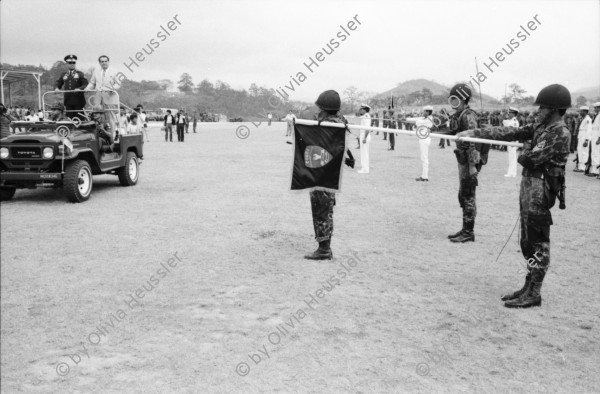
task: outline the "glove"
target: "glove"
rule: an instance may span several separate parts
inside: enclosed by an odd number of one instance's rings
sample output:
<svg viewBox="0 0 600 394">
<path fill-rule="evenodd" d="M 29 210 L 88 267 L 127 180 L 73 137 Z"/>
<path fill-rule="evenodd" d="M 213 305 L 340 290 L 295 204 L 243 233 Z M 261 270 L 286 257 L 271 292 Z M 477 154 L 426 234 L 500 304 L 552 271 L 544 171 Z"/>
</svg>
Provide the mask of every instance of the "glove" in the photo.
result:
<svg viewBox="0 0 600 394">
<path fill-rule="evenodd" d="M 588 145 L 588 140 L 585 140 L 583 144 L 583 146 L 585 149 Z"/>
<path fill-rule="evenodd" d="M 596 145 L 600 145 L 600 136 L 596 142 Z"/>
<path fill-rule="evenodd" d="M 531 150 L 531 141 L 525 141 L 523 144 L 522 150 L 524 151 L 527 150 Z"/>
<path fill-rule="evenodd" d="M 354 168 L 355 164 L 355 160 L 350 150 L 347 150 L 348 157 L 345 160 L 345 164 L 351 168 Z"/>
</svg>

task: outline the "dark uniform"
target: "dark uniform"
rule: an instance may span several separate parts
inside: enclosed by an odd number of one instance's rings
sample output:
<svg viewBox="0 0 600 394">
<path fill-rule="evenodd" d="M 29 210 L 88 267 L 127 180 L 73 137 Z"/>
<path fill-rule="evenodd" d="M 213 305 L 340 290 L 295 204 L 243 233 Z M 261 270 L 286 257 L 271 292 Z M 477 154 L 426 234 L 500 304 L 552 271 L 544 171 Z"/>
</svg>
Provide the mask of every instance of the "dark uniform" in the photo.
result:
<svg viewBox="0 0 600 394">
<path fill-rule="evenodd" d="M 475 240 L 474 231 L 475 220 L 477 212 L 476 203 L 476 188 L 478 185 L 478 174 L 487 162 L 490 145 L 486 144 L 467 142 L 457 142 L 455 152 L 458 163 L 459 185 L 458 200 L 463 212 L 463 225 L 461 231 L 449 237 L 452 242 L 463 242 Z M 478 117 L 475 111 L 467 105 L 462 112 L 455 112 L 450 119 L 450 127 L 454 134 L 458 132 L 478 128 Z"/>
<path fill-rule="evenodd" d="M 333 255 L 330 247 L 330 243 L 333 231 L 333 209 L 336 203 L 335 197 L 335 193 L 318 190 L 313 190 L 310 194 L 311 207 L 315 237 L 319 245 L 318 249 L 312 253 L 305 255 L 305 259 L 318 260 L 331 259 Z M 338 114 L 341 105 L 341 101 L 338 92 L 331 90 L 321 93 L 315 104 L 321 109 L 317 119 L 320 122 L 347 123 L 344 117 Z M 346 158 L 346 164 L 352 167 L 354 166 L 353 160 Z"/>
<path fill-rule="evenodd" d="M 476 129 L 471 133 L 476 137 L 508 141 L 532 141 L 525 144 L 518 160 L 523 167 L 520 191 L 521 251 L 527 261 L 528 272 L 525 285 L 521 290 L 503 297 L 507 307 L 528 307 L 541 305 L 541 285 L 550 263 L 550 227 L 553 223 L 550 210 L 554 205 L 557 197 L 561 198 L 561 208 L 564 196 L 560 187 L 564 185 L 564 172 L 569 154 L 571 135 L 561 116 L 553 116 L 547 123 L 533 123 L 517 129 L 508 127 L 493 127 L 486 129 Z M 540 92 L 535 104 L 549 108 L 553 111 L 564 110 L 570 106 L 570 93 L 563 85 L 550 85 Z"/>
<path fill-rule="evenodd" d="M 329 241 L 331 238 L 333 230 L 333 208 L 336 204 L 335 193 L 324 191 L 317 190 L 310 192 L 310 197 L 313 222 L 315 234 L 315 238 L 317 242 Z M 323 122 L 342 123 L 348 123 L 341 115 L 333 115 L 329 114 L 324 117 L 318 119 Z"/>
<path fill-rule="evenodd" d="M 79 89 L 84 90 L 88 83 L 87 79 L 85 77 L 83 72 L 75 70 L 69 70 L 62 74 L 55 84 L 55 88 L 63 90 L 72 90 Z M 86 103 L 86 100 L 83 92 L 79 93 L 64 93 L 64 104 L 67 112 L 67 116 L 72 117 L 83 118 L 79 111 L 82 111 Z M 64 60 L 67 61 L 76 61 L 77 57 L 73 55 L 67 55 Z"/>
</svg>

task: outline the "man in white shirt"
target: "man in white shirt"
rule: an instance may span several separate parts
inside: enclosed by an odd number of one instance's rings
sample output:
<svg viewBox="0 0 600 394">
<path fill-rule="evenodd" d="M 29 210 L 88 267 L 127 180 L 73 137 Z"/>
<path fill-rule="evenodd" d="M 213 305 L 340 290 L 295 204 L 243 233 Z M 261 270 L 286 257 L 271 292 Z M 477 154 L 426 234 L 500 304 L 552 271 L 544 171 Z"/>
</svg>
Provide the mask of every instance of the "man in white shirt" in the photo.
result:
<svg viewBox="0 0 600 394">
<path fill-rule="evenodd" d="M 507 174 L 503 175 L 506 177 L 516 177 L 517 173 L 517 147 L 507 147 L 508 155 L 508 167 Z M 520 126 L 518 120 L 516 116 L 519 114 L 519 110 L 513 107 L 509 107 L 508 119 L 503 120 L 503 127 L 512 127 L 517 128 Z"/>
<path fill-rule="evenodd" d="M 600 166 L 600 106 L 600 102 L 593 103 L 595 114 L 594 118 L 592 122 L 592 137 L 590 142 L 592 151 L 591 154 L 591 165 L 590 172 L 589 176 L 594 176 L 600 179 L 600 169 L 597 167 Z"/>
<path fill-rule="evenodd" d="M 268 126 L 271 126 L 272 118 L 272 114 L 270 113 L 269 112 L 267 116 L 268 120 Z"/>
<path fill-rule="evenodd" d="M 285 119 L 287 122 L 287 128 L 286 137 L 289 136 L 291 136 L 293 131 L 293 125 L 296 118 L 296 117 L 291 111 L 286 115 Z"/>
<path fill-rule="evenodd" d="M 362 174 L 369 173 L 369 150 L 371 138 L 370 131 L 362 129 L 360 131 L 360 151 L 361 169 L 357 172 Z M 361 126 L 371 127 L 371 117 L 369 113 L 371 109 L 367 104 L 362 104 L 360 108 L 359 113 L 361 120 Z"/>
<path fill-rule="evenodd" d="M 422 164 L 422 175 L 414 180 L 419 181 L 428 182 L 428 173 L 429 159 L 428 161 L 429 148 L 431 144 L 430 130 L 434 126 L 432 114 L 433 112 L 433 107 L 429 105 L 423 107 L 425 117 L 407 118 L 408 121 L 412 122 L 414 121 L 417 128 L 417 136 L 419 140 L 420 157 Z"/>
<path fill-rule="evenodd" d="M 109 67 L 109 58 L 105 55 L 101 55 L 98 60 L 101 67 L 94 70 L 90 81 L 85 90 L 96 90 L 101 91 L 96 94 L 96 100 L 95 105 L 101 104 L 106 111 L 106 115 L 111 129 L 111 133 L 114 139 L 117 130 L 118 118 L 118 108 L 119 102 L 117 94 L 114 92 L 120 88 L 120 83 L 115 74 Z"/>
<path fill-rule="evenodd" d="M 578 159 L 578 167 L 573 171 L 578 172 L 584 172 L 589 158 L 589 147 L 590 139 L 592 136 L 592 121 L 589 115 L 589 106 L 580 106 L 580 113 L 582 120 L 579 127 L 577 155 Z"/>
</svg>

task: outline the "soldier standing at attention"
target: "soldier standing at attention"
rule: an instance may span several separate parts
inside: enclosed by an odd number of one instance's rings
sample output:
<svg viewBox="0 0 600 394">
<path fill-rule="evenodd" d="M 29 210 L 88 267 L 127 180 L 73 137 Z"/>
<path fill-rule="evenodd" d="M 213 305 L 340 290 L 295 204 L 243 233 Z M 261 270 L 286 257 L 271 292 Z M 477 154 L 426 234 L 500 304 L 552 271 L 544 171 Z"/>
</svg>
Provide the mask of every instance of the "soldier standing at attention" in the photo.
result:
<svg viewBox="0 0 600 394">
<path fill-rule="evenodd" d="M 359 138 L 360 144 L 360 151 L 361 169 L 357 172 L 364 174 L 369 172 L 369 153 L 371 137 L 369 130 L 361 129 Z M 371 117 L 369 113 L 371 109 L 367 104 L 362 104 L 359 111 L 359 115 L 361 119 L 361 126 L 365 126 L 369 127 L 371 123 Z"/>
<path fill-rule="evenodd" d="M 576 172 L 588 172 L 587 164 L 589 157 L 589 147 L 588 147 L 592 133 L 592 121 L 589 115 L 589 106 L 580 106 L 580 114 L 582 119 L 579 125 L 577 154 L 578 160 L 578 166 L 573 170 Z"/>
<path fill-rule="evenodd" d="M 458 160 L 459 189 L 458 198 L 463 214 L 463 225 L 461 231 L 448 236 L 451 242 L 462 243 L 475 240 L 474 228 L 476 215 L 476 188 L 478 184 L 478 175 L 483 165 L 487 164 L 487 158 L 490 146 L 486 144 L 462 142 L 457 144 L 454 152 Z M 454 133 L 477 128 L 477 114 L 467 105 L 473 93 L 467 84 L 456 84 L 450 91 L 448 102 L 456 111 L 451 117 L 451 129 Z"/>
<path fill-rule="evenodd" d="M 319 243 L 318 249 L 312 253 L 305 255 L 304 259 L 319 260 L 332 259 L 333 255 L 330 245 L 333 229 L 333 208 L 335 205 L 335 193 L 319 190 L 314 190 L 310 192 L 311 207 L 316 241 Z M 315 103 L 320 110 L 317 119 L 319 123 L 324 122 L 342 123 L 346 124 L 348 122 L 339 113 L 341 105 L 341 100 L 339 94 L 334 90 L 328 90 L 321 93 Z"/>
<path fill-rule="evenodd" d="M 68 66 L 68 71 L 64 72 L 55 83 L 55 91 L 64 90 L 84 90 L 88 83 L 83 72 L 76 70 L 77 55 L 67 55 L 64 59 Z M 79 118 L 81 120 L 85 119 L 82 114 L 86 101 L 83 92 L 79 93 L 64 93 L 64 105 L 66 108 L 67 116 Z"/>
<path fill-rule="evenodd" d="M 526 308 L 541 305 L 541 287 L 550 263 L 550 227 L 552 220 L 550 209 L 554 206 L 557 197 L 564 182 L 565 167 L 568 159 L 570 147 L 570 133 L 562 118 L 571 104 L 571 95 L 567 88 L 557 83 L 546 87 L 540 91 L 534 104 L 540 106 L 539 115 L 539 123 L 529 124 L 518 129 L 503 127 L 469 130 L 458 134 L 457 137 L 473 137 L 509 141 L 532 141 L 525 143 L 518 160 L 523 167 L 520 190 L 521 250 L 527 262 L 528 271 L 523 288 L 513 293 L 502 297 L 506 307 L 515 308 Z"/>
<path fill-rule="evenodd" d="M 508 167 L 507 174 L 503 175 L 506 177 L 516 177 L 517 171 L 517 147 L 507 147 L 508 155 Z M 516 116 L 519 114 L 519 110 L 513 107 L 509 107 L 509 116 L 507 120 L 503 120 L 503 127 L 512 127 L 519 128 L 519 122 Z"/>
</svg>

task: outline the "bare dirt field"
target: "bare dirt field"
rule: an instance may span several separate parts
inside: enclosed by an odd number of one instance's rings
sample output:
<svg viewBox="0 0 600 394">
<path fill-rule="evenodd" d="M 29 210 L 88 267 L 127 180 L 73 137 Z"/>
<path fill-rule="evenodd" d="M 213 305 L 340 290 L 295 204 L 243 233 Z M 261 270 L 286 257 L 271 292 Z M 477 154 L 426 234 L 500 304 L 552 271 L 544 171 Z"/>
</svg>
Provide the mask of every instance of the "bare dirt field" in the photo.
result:
<svg viewBox="0 0 600 394">
<path fill-rule="evenodd" d="M 342 193 L 337 196 L 332 261 L 304 261 L 303 254 L 316 249 L 308 195 L 288 193 L 292 145 L 285 144 L 285 124 L 252 126 L 247 139 L 235 137 L 236 124 L 200 124 L 198 134 L 186 134 L 186 143 L 165 143 L 158 126 L 151 129 L 137 187 L 120 187 L 115 176 L 97 176 L 90 201 L 80 204 L 67 203 L 59 190 L 19 190 L 12 201 L 1 204 L 1 371 L 2 393 L 255 393 L 260 392 L 367 393 L 600 393 L 600 254 L 598 247 L 600 182 L 568 170 L 567 210 L 553 209 L 551 268 L 543 286 L 543 306 L 526 310 L 505 309 L 499 296 L 522 286 L 524 275 L 516 228 L 500 257 L 518 216 L 519 178 L 505 178 L 507 153 L 492 151 L 480 177 L 475 243 L 451 244 L 445 236 L 460 229 L 461 213 L 457 199 L 457 165 L 452 149 L 439 150 L 435 139 L 430 150 L 430 183 L 414 182 L 420 171 L 418 140 L 413 137 L 398 136 L 394 153 L 376 134 L 371 145 L 371 173 L 367 175 L 345 168 Z"/>
</svg>

